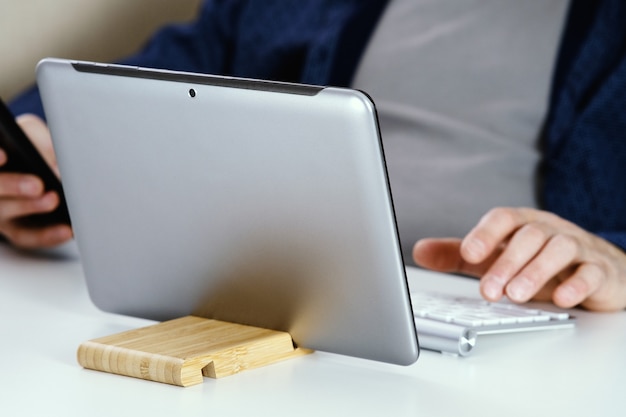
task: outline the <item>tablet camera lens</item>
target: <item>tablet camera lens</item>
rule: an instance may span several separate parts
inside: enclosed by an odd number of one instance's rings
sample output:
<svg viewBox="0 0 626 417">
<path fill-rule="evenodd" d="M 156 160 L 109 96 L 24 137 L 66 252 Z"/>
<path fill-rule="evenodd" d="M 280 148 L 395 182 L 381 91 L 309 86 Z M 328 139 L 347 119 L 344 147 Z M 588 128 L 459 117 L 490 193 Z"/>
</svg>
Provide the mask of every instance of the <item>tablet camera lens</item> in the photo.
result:
<svg viewBox="0 0 626 417">
<path fill-rule="evenodd" d="M 195 89 L 191 88 L 193 89 L 189 89 L 188 93 L 191 98 L 194 98 L 196 96 L 196 92 Z"/>
</svg>

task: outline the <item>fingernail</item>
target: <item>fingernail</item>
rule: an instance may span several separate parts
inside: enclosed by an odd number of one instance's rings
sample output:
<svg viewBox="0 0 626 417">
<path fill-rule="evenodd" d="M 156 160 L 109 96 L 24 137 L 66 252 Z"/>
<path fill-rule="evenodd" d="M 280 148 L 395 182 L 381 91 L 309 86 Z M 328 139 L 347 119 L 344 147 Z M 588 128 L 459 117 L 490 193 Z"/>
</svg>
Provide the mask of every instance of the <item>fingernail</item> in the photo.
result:
<svg viewBox="0 0 626 417">
<path fill-rule="evenodd" d="M 56 207 L 58 201 L 57 196 L 53 193 L 47 193 L 36 201 L 37 206 L 41 209 L 51 209 L 55 207 Z"/>
<path fill-rule="evenodd" d="M 484 285 L 483 292 L 484 292 L 486 297 L 490 300 L 498 300 L 502 295 L 502 290 L 496 285 L 492 283 L 489 283 Z"/>
<path fill-rule="evenodd" d="M 503 295 L 502 286 L 496 283 L 493 278 L 485 277 L 485 283 L 483 286 L 483 293 L 488 300 L 496 301 L 500 299 Z"/>
<path fill-rule="evenodd" d="M 30 179 L 24 179 L 26 180 L 21 180 L 18 185 L 19 192 L 23 195 L 33 196 L 39 194 L 40 190 L 40 188 L 38 182 Z"/>
<path fill-rule="evenodd" d="M 67 227 L 64 226 L 53 229 L 51 232 L 52 237 L 56 240 L 66 240 L 71 238 L 72 237 L 72 233 L 70 229 Z"/>
<path fill-rule="evenodd" d="M 558 293 L 558 297 L 561 302 L 568 305 L 574 305 L 578 300 L 578 295 L 576 291 L 571 285 L 563 284 L 557 289 Z"/>
<path fill-rule="evenodd" d="M 532 286 L 531 281 L 524 277 L 519 277 L 506 287 L 506 292 L 509 298 L 514 301 L 521 302 L 526 301 L 533 295 L 529 293 L 532 291 Z"/>
</svg>

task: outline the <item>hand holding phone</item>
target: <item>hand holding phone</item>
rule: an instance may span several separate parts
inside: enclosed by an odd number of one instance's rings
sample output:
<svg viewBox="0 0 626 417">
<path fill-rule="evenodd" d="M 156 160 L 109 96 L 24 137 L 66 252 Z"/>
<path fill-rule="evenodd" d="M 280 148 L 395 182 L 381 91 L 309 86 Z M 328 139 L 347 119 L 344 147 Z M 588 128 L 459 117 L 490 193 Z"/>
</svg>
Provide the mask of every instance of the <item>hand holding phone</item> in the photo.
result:
<svg viewBox="0 0 626 417">
<path fill-rule="evenodd" d="M 16 122 L 14 116 L 0 99 L 0 146 L 7 155 L 7 162 L 0 167 L 0 172 L 8 172 L 32 174 L 38 177 L 43 181 L 45 191 L 55 191 L 59 197 L 59 203 L 56 209 L 51 212 L 25 216 L 19 219 L 20 225 L 26 227 L 38 228 L 56 224 L 70 224 L 70 220 L 61 183 L 59 179 L 29 139 Z"/>
</svg>

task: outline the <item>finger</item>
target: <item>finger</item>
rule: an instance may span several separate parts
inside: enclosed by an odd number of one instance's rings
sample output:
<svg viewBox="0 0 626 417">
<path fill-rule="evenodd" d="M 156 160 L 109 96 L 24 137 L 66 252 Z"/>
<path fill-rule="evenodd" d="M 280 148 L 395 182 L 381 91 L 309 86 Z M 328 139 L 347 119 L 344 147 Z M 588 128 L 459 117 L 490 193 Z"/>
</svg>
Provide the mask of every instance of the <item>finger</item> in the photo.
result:
<svg viewBox="0 0 626 417">
<path fill-rule="evenodd" d="M 6 152 L 2 149 L 0 149 L 0 166 L 4 165 L 7 161 L 7 157 Z"/>
<path fill-rule="evenodd" d="M 552 299 L 557 306 L 564 308 L 570 308 L 582 303 L 599 287 L 602 280 L 603 273 L 600 268 L 593 264 L 581 264 L 570 277 L 558 286 L 553 292 Z M 602 301 L 598 307 L 603 308 L 605 303 Z"/>
<path fill-rule="evenodd" d="M 14 246 L 25 249 L 45 248 L 57 246 L 70 240 L 73 236 L 71 228 L 67 225 L 56 225 L 40 229 L 18 228 L 10 228 L 4 231 L 5 236 Z"/>
<path fill-rule="evenodd" d="M 569 308 L 579 305 L 587 309 L 594 311 L 612 312 L 623 310 L 626 306 L 623 301 L 626 299 L 626 287 L 615 280 L 608 279 L 606 272 L 598 264 L 592 263 L 583 263 L 575 270 L 573 274 L 556 288 L 553 294 L 552 300 L 558 306 L 564 308 Z"/>
<path fill-rule="evenodd" d="M 551 237 L 535 258 L 531 261 L 514 277 L 509 282 L 505 288 L 505 293 L 512 301 L 520 303 L 528 301 L 536 295 L 545 285 L 562 271 L 572 265 L 579 256 L 580 251 L 577 241 L 573 238 L 566 235 L 558 234 Z"/>
<path fill-rule="evenodd" d="M 495 208 L 486 213 L 480 220 L 478 224 L 470 231 L 463 241 L 461 248 L 461 254 L 466 261 L 472 263 L 478 263 L 482 262 L 496 250 L 501 244 L 507 240 L 512 233 L 524 224 L 534 221 L 535 217 L 533 214 L 534 210 L 521 208 Z"/>
<path fill-rule="evenodd" d="M 31 114 L 24 114 L 17 117 L 16 121 L 51 168 L 58 174 L 58 167 L 49 129 L 44 121 L 38 116 Z"/>
<path fill-rule="evenodd" d="M 413 246 L 413 258 L 417 265 L 440 272 L 452 272 L 475 276 L 482 276 L 492 262 L 491 258 L 480 264 L 472 264 L 468 263 L 461 257 L 460 252 L 461 239 L 455 238 L 426 238 L 419 241 Z"/>
<path fill-rule="evenodd" d="M 0 197 L 35 197 L 41 195 L 44 190 L 44 185 L 41 179 L 33 175 L 16 173 L 2 173 L 0 176 Z"/>
<path fill-rule="evenodd" d="M 535 223 L 527 224 L 518 229 L 510 239 L 502 253 L 494 262 L 487 272 L 482 276 L 480 288 L 482 295 L 487 299 L 493 301 L 499 300 L 504 294 L 505 287 L 513 277 L 539 253 L 551 236 L 552 232 L 547 230 L 545 226 Z"/>
<path fill-rule="evenodd" d="M 0 220 L 6 222 L 14 220 L 20 217 L 36 214 L 49 212 L 55 209 L 59 203 L 59 198 L 56 192 L 48 192 L 40 197 L 31 199 L 23 199 L 3 200 L 3 202 L 0 206 Z"/>
<path fill-rule="evenodd" d="M 459 264 L 462 260 L 459 253 L 460 239 L 449 238 L 433 239 L 435 238 L 420 239 L 413 247 L 413 258 L 416 263 L 422 267 L 438 271 L 445 272 L 455 271 L 459 268 Z"/>
</svg>

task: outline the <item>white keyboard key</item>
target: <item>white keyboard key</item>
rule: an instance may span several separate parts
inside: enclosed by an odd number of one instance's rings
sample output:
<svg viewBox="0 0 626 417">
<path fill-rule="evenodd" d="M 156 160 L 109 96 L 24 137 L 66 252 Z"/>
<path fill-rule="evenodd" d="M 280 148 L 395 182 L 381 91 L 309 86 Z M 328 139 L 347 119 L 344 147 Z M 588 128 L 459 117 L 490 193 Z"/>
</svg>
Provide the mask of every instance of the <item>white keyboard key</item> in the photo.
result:
<svg viewBox="0 0 626 417">
<path fill-rule="evenodd" d="M 550 316 L 546 314 L 540 314 L 532 316 L 534 322 L 545 322 L 550 321 Z"/>
<path fill-rule="evenodd" d="M 571 316 L 567 313 L 553 312 L 544 312 L 541 314 L 546 314 L 550 316 L 552 319 L 559 320 L 566 320 Z"/>
<path fill-rule="evenodd" d="M 527 323 L 531 323 L 535 322 L 535 316 L 533 315 L 522 315 L 517 317 L 517 322 L 521 324 Z"/>
<path fill-rule="evenodd" d="M 452 317 L 448 315 L 435 312 L 427 312 L 425 315 L 426 318 L 437 320 L 444 322 L 448 322 L 452 321 Z"/>
<path fill-rule="evenodd" d="M 472 327 L 480 326 L 483 324 L 483 320 L 479 318 L 468 316 L 457 316 L 452 319 L 452 322 L 465 326 Z"/>
</svg>

